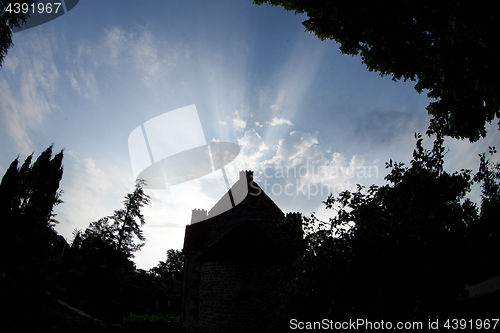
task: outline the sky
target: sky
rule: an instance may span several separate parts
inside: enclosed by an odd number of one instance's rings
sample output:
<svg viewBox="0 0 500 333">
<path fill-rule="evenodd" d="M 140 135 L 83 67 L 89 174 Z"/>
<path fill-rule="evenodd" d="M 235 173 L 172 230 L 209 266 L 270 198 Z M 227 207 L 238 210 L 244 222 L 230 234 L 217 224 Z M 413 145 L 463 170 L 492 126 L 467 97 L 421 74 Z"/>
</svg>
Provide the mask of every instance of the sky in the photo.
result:
<svg viewBox="0 0 500 333">
<path fill-rule="evenodd" d="M 52 143 L 55 153 L 64 148 L 64 175 L 60 186 L 64 203 L 54 208 L 59 222 L 55 229 L 71 243 L 74 229 L 85 229 L 89 224 L 122 208 L 124 196 L 133 191 L 137 171 L 165 158 L 198 146 L 228 143 L 236 145 L 237 157 L 223 163 L 229 186 L 235 183 L 241 170 L 253 170 L 255 180 L 284 212 L 315 213 L 324 220 L 334 213 L 324 210 L 322 202 L 332 193 L 356 189 L 356 185 L 385 185 L 385 163 L 391 159 L 409 164 L 416 143 L 414 132 L 425 133 L 430 119 L 425 108 L 432 100 L 414 90 L 414 82 L 397 82 L 367 70 L 360 57 L 341 55 L 337 42 L 320 40 L 302 26 L 305 16 L 267 5 L 254 5 L 251 0 L 184 1 L 82 0 L 71 11 L 50 22 L 14 34 L 11 48 L 0 71 L 0 174 L 4 174 L 10 163 L 19 155 L 22 160 L 34 151 L 36 157 Z M 144 208 L 146 245 L 133 258 L 138 268 L 149 269 L 165 259 L 167 249 L 182 249 L 186 224 L 191 223 L 191 209 L 210 209 L 228 189 L 221 168 L 199 177 L 160 189 L 146 189 L 152 203 Z M 479 163 L 478 154 L 488 151 L 488 146 L 499 146 L 500 136 L 496 124 L 491 124 L 487 137 L 476 143 L 446 139 L 445 169 L 451 172 L 465 168 L 477 171 Z M 144 133 L 152 152 L 151 156 L 134 145 Z M 470 197 L 477 201 L 480 188 L 474 187 Z M 423 142 L 430 148 L 432 138 Z"/>
</svg>

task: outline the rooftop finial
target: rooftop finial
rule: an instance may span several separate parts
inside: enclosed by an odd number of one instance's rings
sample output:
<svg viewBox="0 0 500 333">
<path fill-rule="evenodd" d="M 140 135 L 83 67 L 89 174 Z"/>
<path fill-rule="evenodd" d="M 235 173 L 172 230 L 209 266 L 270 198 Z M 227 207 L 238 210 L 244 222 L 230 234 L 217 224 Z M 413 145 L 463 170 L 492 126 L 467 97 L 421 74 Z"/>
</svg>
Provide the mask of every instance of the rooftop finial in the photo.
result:
<svg viewBox="0 0 500 333">
<path fill-rule="evenodd" d="M 247 183 L 248 183 L 253 180 L 253 171 L 249 170 L 243 170 L 241 171 L 240 172 L 240 179 L 247 179 Z"/>
</svg>

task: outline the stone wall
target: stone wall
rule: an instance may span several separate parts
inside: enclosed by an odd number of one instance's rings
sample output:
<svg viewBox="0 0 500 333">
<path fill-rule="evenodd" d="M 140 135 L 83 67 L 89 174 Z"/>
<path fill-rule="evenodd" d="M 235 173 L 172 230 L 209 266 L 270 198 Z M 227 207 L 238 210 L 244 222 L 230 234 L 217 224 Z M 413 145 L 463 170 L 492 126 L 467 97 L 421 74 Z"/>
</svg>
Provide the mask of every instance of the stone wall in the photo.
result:
<svg viewBox="0 0 500 333">
<path fill-rule="evenodd" d="M 265 321 L 259 307 L 276 288 L 275 281 L 271 279 L 268 266 L 259 263 L 226 261 L 209 262 L 201 264 L 199 303 L 200 322 L 199 327 L 199 332 L 209 333 L 238 332 L 262 332 L 265 328 Z"/>
</svg>

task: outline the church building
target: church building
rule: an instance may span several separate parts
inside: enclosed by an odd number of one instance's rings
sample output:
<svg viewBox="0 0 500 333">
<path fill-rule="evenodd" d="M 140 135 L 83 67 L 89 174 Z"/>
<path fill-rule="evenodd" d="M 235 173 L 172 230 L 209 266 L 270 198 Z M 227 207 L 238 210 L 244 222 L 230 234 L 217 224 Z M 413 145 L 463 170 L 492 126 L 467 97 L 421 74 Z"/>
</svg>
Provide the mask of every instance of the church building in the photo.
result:
<svg viewBox="0 0 500 333">
<path fill-rule="evenodd" d="M 263 331 L 269 310 L 264 311 L 264 305 L 269 305 L 269 300 L 279 294 L 279 286 L 271 272 L 278 266 L 289 266 L 301 251 L 303 235 L 300 213 L 290 213 L 285 215 L 254 181 L 252 171 L 240 171 L 240 178 L 210 211 L 202 210 L 193 210 L 191 224 L 186 226 L 183 252 L 185 256 L 182 295 L 182 321 L 199 332 L 256 332 Z"/>
</svg>

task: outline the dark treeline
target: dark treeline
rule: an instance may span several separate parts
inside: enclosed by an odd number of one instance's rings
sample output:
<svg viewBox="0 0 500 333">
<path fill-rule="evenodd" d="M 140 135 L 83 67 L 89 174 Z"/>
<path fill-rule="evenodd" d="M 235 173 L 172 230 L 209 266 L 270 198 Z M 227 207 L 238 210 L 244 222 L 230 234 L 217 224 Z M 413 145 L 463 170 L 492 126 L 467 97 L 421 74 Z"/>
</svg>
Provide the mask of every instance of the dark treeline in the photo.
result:
<svg viewBox="0 0 500 333">
<path fill-rule="evenodd" d="M 337 214 L 328 221 L 320 221 L 314 215 L 304 218 L 304 251 L 291 269 L 275 272 L 283 286 L 266 306 L 269 317 L 274 319 L 270 331 L 288 331 L 291 317 L 302 321 L 328 320 L 343 321 L 355 318 L 374 320 L 421 320 L 457 317 L 475 319 L 494 315 L 498 309 L 488 304 L 488 300 L 468 300 L 464 287 L 500 274 L 500 243 L 498 239 L 500 215 L 500 164 L 494 162 L 485 154 L 479 155 L 479 171 L 474 174 L 469 170 L 462 170 L 451 174 L 443 169 L 445 150 L 442 139 L 437 139 L 431 149 L 423 148 L 421 136 L 416 136 L 417 146 L 409 166 L 393 161 L 388 162 L 387 186 L 365 188 L 361 186 L 354 192 L 344 191 L 338 197 L 330 196 L 324 203 L 327 209 L 335 210 Z M 138 181 L 133 192 L 126 195 L 123 209 L 116 210 L 113 215 L 91 222 L 86 230 L 75 230 L 71 245 L 53 229 L 56 224 L 53 207 L 62 203 L 59 185 L 63 172 L 61 152 L 52 157 L 52 147 L 48 147 L 32 164 L 32 154 L 20 165 L 18 158 L 13 161 L 0 183 L 1 213 L 3 217 L 1 290 L 5 318 L 3 324 L 12 332 L 40 331 L 129 332 L 170 328 L 173 332 L 186 330 L 176 319 L 180 313 L 180 296 L 175 292 L 182 275 L 183 257 L 181 251 L 167 250 L 167 258 L 149 271 L 137 270 L 132 260 L 134 252 L 140 250 L 145 240 L 141 228 L 146 223 L 139 209 L 150 202 L 142 187 L 143 181 Z M 465 197 L 475 183 L 481 184 L 482 191 L 480 208 Z M 62 305 L 59 300 L 86 312 L 98 321 L 85 317 Z M 498 293 L 489 298 L 498 300 Z"/>
<path fill-rule="evenodd" d="M 132 260 L 134 252 L 140 250 L 144 243 L 136 244 L 136 240 L 145 242 L 141 227 L 146 223 L 139 209 L 150 201 L 143 189 L 144 181 L 138 181 L 133 192 L 126 195 L 123 209 L 116 210 L 113 215 L 91 222 L 86 230 L 75 230 L 71 245 L 55 231 L 56 220 L 53 211 L 55 206 L 62 203 L 59 186 L 63 173 L 63 150 L 53 157 L 51 145 L 32 163 L 33 153 L 20 165 L 18 157 L 13 161 L 3 177 L 0 186 L 0 214 L 2 218 L 0 295 L 3 307 L 2 326 L 9 332 L 101 332 L 106 331 L 133 332 L 145 329 L 161 331 L 167 329 L 173 332 L 182 332 L 186 330 L 178 321 L 180 310 L 180 298 L 178 285 L 182 268 L 182 252 L 169 249 L 167 260 L 149 271 L 137 270 Z M 83 311 L 89 316 L 80 315 L 62 303 Z"/>
<path fill-rule="evenodd" d="M 409 166 L 391 161 L 386 164 L 390 171 L 386 178 L 388 184 L 381 187 L 373 186 L 367 189 L 359 185 L 356 192 L 345 191 L 324 201 L 325 207 L 336 211 L 335 216 L 327 221 L 321 221 L 313 215 L 304 218 L 305 238 L 305 251 L 290 270 L 276 273 L 282 278 L 283 288 L 271 306 L 277 309 L 271 331 L 288 331 L 292 317 L 303 322 L 320 321 L 326 318 L 335 322 L 343 322 L 360 318 L 375 321 L 421 321 L 427 324 L 428 320 L 458 318 L 466 319 L 493 318 L 498 314 L 499 292 L 469 300 L 465 287 L 500 274 L 500 164 L 494 163 L 484 154 L 480 155 L 478 172 L 474 174 L 469 170 L 463 170 L 450 174 L 443 169 L 445 150 L 442 139 L 436 140 L 432 149 L 423 149 L 421 136 L 417 136 L 417 145 Z M 475 183 L 481 184 L 482 192 L 480 208 L 465 197 Z M 490 148 L 490 153 L 495 154 L 494 148 Z"/>
</svg>

